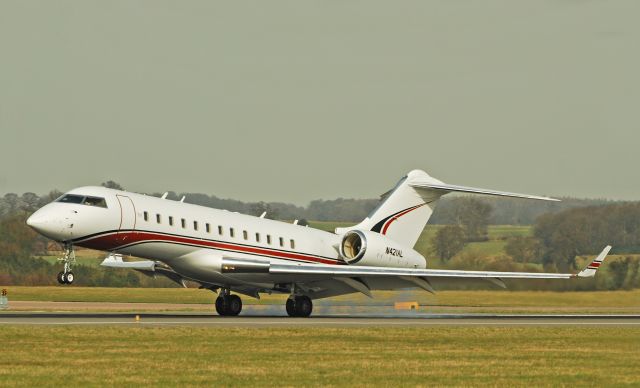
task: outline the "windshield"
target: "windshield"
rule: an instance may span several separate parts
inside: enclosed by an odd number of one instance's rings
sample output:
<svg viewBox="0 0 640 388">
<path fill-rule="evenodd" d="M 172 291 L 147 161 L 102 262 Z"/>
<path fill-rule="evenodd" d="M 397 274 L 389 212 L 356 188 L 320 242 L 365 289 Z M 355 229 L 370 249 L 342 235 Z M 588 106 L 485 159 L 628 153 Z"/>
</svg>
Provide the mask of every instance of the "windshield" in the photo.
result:
<svg viewBox="0 0 640 388">
<path fill-rule="evenodd" d="M 105 198 L 100 197 L 86 196 L 70 194 L 66 194 L 59 198 L 56 202 L 62 202 L 67 203 L 80 204 L 97 207 L 107 208 L 107 206 Z"/>
<path fill-rule="evenodd" d="M 106 202 L 104 198 L 98 197 L 91 197 L 87 196 L 82 203 L 86 205 L 106 208 Z"/>
<path fill-rule="evenodd" d="M 58 202 L 72 203 L 79 204 L 84 200 L 84 196 L 75 195 L 71 194 L 67 194 L 59 198 L 57 201 Z"/>
</svg>

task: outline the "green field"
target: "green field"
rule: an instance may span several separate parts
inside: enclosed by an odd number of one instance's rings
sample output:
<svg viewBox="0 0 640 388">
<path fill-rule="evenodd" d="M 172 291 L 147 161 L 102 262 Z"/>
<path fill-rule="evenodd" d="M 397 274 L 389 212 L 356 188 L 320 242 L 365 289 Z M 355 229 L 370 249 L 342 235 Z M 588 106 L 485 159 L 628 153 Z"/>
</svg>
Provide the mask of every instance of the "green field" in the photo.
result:
<svg viewBox="0 0 640 388">
<path fill-rule="evenodd" d="M 199 385 L 214 386 L 419 386 L 636 386 L 640 384 L 640 356 L 640 329 L 635 327 L 454 327 L 404 328 L 229 328 L 133 326 L 77 326 L 65 327 L 1 326 L 2 360 L 0 383 L 3 387 L 20 386 L 154 385 L 171 386 Z"/>
<path fill-rule="evenodd" d="M 496 255 L 504 253 L 504 248 L 509 237 L 524 236 L 530 236 L 533 229 L 529 226 L 499 225 L 491 225 L 488 229 L 488 234 L 489 240 L 485 242 L 468 243 L 461 253 L 474 252 L 485 255 Z M 428 258 L 432 258 L 432 254 L 431 241 L 441 226 L 437 225 L 427 225 L 416 244 L 415 249 Z M 334 231 L 336 227 L 343 227 L 352 226 L 354 223 L 336 222 L 323 222 L 313 221 L 308 224 L 312 227 L 328 231 Z M 438 266 L 438 260 L 432 263 Z"/>
</svg>

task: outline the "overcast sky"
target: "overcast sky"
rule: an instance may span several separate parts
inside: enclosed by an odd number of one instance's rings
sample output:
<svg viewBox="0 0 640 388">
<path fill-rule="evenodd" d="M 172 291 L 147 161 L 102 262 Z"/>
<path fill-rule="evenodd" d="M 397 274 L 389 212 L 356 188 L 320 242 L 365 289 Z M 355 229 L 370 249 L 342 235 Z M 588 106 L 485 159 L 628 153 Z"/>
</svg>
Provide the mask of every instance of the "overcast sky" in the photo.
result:
<svg viewBox="0 0 640 388">
<path fill-rule="evenodd" d="M 274 1 L 0 1 L 0 193 L 33 191 L 39 193 L 114 180 L 133 191 L 192 191 L 245 200 L 285 201 L 304 204 L 315 198 L 374 197 L 388 190 L 408 171 L 417 167 L 448 183 L 538 194 L 640 200 L 639 158 L 640 132 L 640 2 L 636 1 Z"/>
</svg>

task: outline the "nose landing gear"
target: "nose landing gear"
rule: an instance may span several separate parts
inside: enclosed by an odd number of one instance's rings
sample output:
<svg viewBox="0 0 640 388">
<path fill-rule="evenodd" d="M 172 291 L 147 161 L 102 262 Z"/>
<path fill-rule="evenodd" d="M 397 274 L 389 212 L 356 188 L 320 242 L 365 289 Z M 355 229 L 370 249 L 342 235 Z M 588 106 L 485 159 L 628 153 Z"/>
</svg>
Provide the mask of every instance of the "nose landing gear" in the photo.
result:
<svg viewBox="0 0 640 388">
<path fill-rule="evenodd" d="M 72 266 L 76 264 L 75 252 L 71 244 L 65 244 L 64 249 L 64 253 L 63 257 L 57 260 L 64 262 L 64 267 L 63 271 L 58 273 L 57 278 L 58 283 L 63 284 L 73 284 L 75 277 L 72 271 Z"/>
</svg>

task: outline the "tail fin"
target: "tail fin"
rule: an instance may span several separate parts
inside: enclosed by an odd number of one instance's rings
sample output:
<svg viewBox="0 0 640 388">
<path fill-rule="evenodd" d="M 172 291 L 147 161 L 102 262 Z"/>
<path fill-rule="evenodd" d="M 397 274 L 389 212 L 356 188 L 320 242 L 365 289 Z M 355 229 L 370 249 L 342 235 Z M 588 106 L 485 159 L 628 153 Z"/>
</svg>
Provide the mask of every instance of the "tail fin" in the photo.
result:
<svg viewBox="0 0 640 388">
<path fill-rule="evenodd" d="M 417 241 L 421 233 L 432 214 L 440 197 L 451 192 L 460 192 L 543 200 L 558 201 L 551 198 L 460 186 L 446 184 L 430 176 L 426 172 L 419 170 L 413 170 L 400 180 L 394 188 L 383 196 L 379 205 L 371 212 L 369 216 L 358 225 L 348 228 L 336 228 L 336 233 L 340 234 L 353 229 L 368 230 L 382 234 L 406 246 L 413 247 Z"/>
</svg>

